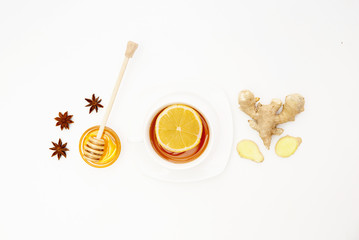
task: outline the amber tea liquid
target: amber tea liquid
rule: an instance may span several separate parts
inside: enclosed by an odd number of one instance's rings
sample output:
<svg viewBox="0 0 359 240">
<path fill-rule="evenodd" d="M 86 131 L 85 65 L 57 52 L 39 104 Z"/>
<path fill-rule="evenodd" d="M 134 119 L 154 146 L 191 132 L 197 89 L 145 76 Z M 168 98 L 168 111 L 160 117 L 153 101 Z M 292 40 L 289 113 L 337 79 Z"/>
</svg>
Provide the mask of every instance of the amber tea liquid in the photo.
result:
<svg viewBox="0 0 359 240">
<path fill-rule="evenodd" d="M 198 158 L 205 150 L 208 144 L 210 135 L 208 123 L 205 119 L 202 114 L 192 107 L 199 115 L 201 119 L 202 123 L 202 134 L 200 142 L 196 147 L 190 150 L 183 152 L 177 153 L 169 151 L 163 148 L 158 142 L 155 134 L 155 125 L 158 115 L 167 107 L 165 107 L 159 111 L 157 115 L 152 120 L 149 130 L 149 136 L 151 144 L 156 153 L 161 157 L 167 161 L 179 164 L 183 163 L 187 163 L 192 161 Z"/>
</svg>

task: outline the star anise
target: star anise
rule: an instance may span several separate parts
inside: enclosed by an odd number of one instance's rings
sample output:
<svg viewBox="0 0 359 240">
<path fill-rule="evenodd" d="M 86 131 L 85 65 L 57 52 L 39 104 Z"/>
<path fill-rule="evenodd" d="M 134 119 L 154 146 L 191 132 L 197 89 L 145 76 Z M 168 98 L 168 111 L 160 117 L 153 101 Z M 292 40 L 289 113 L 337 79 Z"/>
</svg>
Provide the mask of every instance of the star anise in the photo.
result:
<svg viewBox="0 0 359 240">
<path fill-rule="evenodd" d="M 67 143 L 62 144 L 62 140 L 60 139 L 59 138 L 58 144 L 57 144 L 53 142 L 52 143 L 54 147 L 48 149 L 55 151 L 54 152 L 51 156 L 52 157 L 56 155 L 57 155 L 58 159 L 59 160 L 61 156 L 64 156 L 66 159 L 66 151 L 70 151 L 69 150 L 67 147 L 66 149 Z"/>
<path fill-rule="evenodd" d="M 96 99 L 95 94 L 93 94 L 92 97 L 92 99 L 89 99 L 85 98 L 85 99 L 89 104 L 84 107 L 90 107 L 89 113 L 90 113 L 94 110 L 96 110 L 96 112 L 98 112 L 98 108 L 103 108 L 103 106 L 99 103 L 103 100 L 101 98 L 100 100 L 98 96 Z"/>
<path fill-rule="evenodd" d="M 63 128 L 68 129 L 69 129 L 69 124 L 74 123 L 71 119 L 73 116 L 74 115 L 68 115 L 68 112 L 65 112 L 63 115 L 60 111 L 59 113 L 59 117 L 53 118 L 57 121 L 56 126 L 60 126 L 61 130 L 63 130 Z"/>
</svg>

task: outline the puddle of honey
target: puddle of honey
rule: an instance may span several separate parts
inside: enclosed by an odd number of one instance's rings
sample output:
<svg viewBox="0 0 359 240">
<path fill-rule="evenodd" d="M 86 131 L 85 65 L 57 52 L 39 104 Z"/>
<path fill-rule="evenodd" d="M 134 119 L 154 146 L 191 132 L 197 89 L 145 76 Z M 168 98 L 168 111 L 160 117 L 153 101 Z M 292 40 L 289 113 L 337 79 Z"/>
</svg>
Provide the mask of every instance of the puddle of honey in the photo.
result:
<svg viewBox="0 0 359 240">
<path fill-rule="evenodd" d="M 163 148 L 158 142 L 156 136 L 155 129 L 155 125 L 158 115 L 168 106 L 159 111 L 159 112 L 153 119 L 150 126 L 149 131 L 149 136 L 151 144 L 156 153 L 161 157 L 166 160 L 170 162 L 178 164 L 187 163 L 192 161 L 198 158 L 205 150 L 208 144 L 210 135 L 208 123 L 200 112 L 198 112 L 195 108 L 191 107 L 193 109 L 198 113 L 201 119 L 203 128 L 200 143 L 194 148 L 184 152 L 177 153 L 169 151 Z"/>
<path fill-rule="evenodd" d="M 89 161 L 84 158 L 84 148 L 89 140 L 90 137 L 96 137 L 99 129 L 99 126 L 94 126 L 85 131 L 81 137 L 79 146 L 80 154 L 84 161 L 88 164 L 94 167 L 101 168 L 107 167 L 113 164 L 117 159 L 120 153 L 121 149 L 121 143 L 119 138 L 115 132 L 111 128 L 105 127 L 105 129 L 102 137 L 105 141 L 105 144 L 104 153 L 100 159 L 101 160 L 95 161 Z"/>
</svg>

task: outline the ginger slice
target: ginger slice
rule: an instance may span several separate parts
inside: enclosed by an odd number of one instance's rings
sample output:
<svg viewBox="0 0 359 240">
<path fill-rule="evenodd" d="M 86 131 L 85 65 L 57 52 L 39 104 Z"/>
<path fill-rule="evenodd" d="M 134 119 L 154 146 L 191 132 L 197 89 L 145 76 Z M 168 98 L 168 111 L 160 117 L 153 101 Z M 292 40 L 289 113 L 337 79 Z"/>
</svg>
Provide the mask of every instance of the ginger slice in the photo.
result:
<svg viewBox="0 0 359 240">
<path fill-rule="evenodd" d="M 245 158 L 253 161 L 258 163 L 263 162 L 264 158 L 258 147 L 256 143 L 250 140 L 241 140 L 237 145 L 237 151 L 239 155 L 243 158 Z"/>
<path fill-rule="evenodd" d="M 293 137 L 288 135 L 288 136 L 283 137 L 277 141 L 279 142 L 276 143 L 275 150 L 276 154 L 281 157 L 285 158 L 290 156 L 295 153 L 295 152 L 301 143 L 302 141 L 303 140 L 299 137 Z"/>
</svg>

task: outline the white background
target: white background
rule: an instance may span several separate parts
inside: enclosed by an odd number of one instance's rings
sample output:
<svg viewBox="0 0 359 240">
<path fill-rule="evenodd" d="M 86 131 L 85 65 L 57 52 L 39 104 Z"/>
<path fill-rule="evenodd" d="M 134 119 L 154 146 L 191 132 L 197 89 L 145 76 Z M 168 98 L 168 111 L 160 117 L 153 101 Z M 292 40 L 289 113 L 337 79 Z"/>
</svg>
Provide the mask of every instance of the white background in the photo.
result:
<svg viewBox="0 0 359 240">
<path fill-rule="evenodd" d="M 338 1 L 203 1 L 196 0 L 166 1 L 154 0 L 108 1 L 76 0 L 50 1 L 0 0 L 0 124 L 2 128 L 0 140 L 0 239 L 270 239 L 359 239 L 359 157 L 358 146 L 359 122 L 358 107 L 359 75 L 359 2 L 346 0 Z M 159 181 L 143 176 L 134 163 L 137 151 L 130 140 L 143 122 L 135 116 L 145 109 L 136 101 L 147 86 L 165 84 L 186 84 L 190 87 L 191 82 L 220 85 L 226 90 L 233 110 L 235 134 L 233 148 L 240 139 L 247 138 L 257 141 L 266 159 L 261 165 L 239 157 L 235 149 L 225 171 L 219 176 L 201 182 L 177 184 Z M 306 110 L 297 117 L 296 122 L 283 125 L 286 134 L 303 137 L 303 143 L 292 158 L 281 159 L 274 154 L 273 147 L 278 138 L 274 136 L 271 150 L 265 150 L 256 132 L 247 125 L 248 117 L 238 110 L 236 100 L 239 90 L 249 88 L 266 104 L 273 98 L 283 98 L 288 94 L 297 92 L 306 97 Z M 78 141 L 83 131 L 101 121 L 104 110 L 89 115 L 85 100 L 94 93 L 102 98 L 106 106 L 119 69 L 127 40 L 137 41 L 140 46 L 130 63 L 108 124 L 119 134 L 123 145 L 121 156 L 113 166 L 105 169 L 92 168 L 83 162 L 78 153 Z M 51 141 L 57 141 L 60 136 L 67 143 L 70 150 L 66 159 L 51 158 Z M 75 122 L 68 130 L 61 131 L 53 119 L 60 112 L 69 111 Z"/>
</svg>

